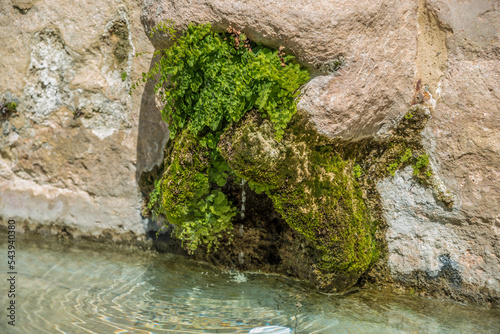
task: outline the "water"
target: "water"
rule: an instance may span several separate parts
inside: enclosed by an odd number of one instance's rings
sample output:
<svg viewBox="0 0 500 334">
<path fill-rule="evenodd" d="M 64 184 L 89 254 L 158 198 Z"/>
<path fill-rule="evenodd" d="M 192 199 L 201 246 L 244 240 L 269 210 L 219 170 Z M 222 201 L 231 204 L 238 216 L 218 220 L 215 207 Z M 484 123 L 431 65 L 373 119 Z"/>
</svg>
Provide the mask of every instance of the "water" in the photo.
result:
<svg viewBox="0 0 500 334">
<path fill-rule="evenodd" d="M 295 333 L 500 333 L 500 311 L 490 310 L 447 302 L 404 296 L 390 296 L 368 292 L 361 292 L 342 297 L 325 296 L 311 291 L 299 282 L 276 276 L 257 274 L 241 274 L 226 272 L 176 256 L 111 248 L 90 243 L 75 244 L 37 237 L 18 236 L 17 268 L 18 272 L 16 329 L 7 325 L 5 311 L 0 312 L 0 333 L 248 333 L 252 328 L 272 325 L 292 328 Z M 6 235 L 0 233 L 1 275 L 6 277 Z M 1 311 L 7 308 L 6 279 L 1 279 Z"/>
</svg>

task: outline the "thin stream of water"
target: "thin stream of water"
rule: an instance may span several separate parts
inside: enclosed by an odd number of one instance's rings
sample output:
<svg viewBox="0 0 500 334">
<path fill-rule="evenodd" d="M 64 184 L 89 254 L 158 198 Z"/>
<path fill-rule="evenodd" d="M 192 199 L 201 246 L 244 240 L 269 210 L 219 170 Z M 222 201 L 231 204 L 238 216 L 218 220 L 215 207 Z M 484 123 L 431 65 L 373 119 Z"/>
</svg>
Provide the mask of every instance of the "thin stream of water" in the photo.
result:
<svg viewBox="0 0 500 334">
<path fill-rule="evenodd" d="M 0 333 L 247 333 L 254 327 L 273 325 L 289 327 L 301 333 L 500 333 L 500 311 L 460 305 L 455 303 L 404 296 L 390 296 L 368 292 L 361 292 L 343 297 L 325 296 L 312 291 L 299 282 L 281 277 L 261 274 L 242 274 L 226 272 L 176 256 L 113 248 L 86 242 L 77 244 L 30 236 L 18 236 L 17 327 L 8 326 L 4 311 L 0 323 Z M 6 263 L 6 235 L 0 234 L 0 254 Z M 0 296 L 0 307 L 5 311 L 8 301 L 4 292 Z M 7 286 L 2 278 L 1 291 L 7 291 Z"/>
</svg>

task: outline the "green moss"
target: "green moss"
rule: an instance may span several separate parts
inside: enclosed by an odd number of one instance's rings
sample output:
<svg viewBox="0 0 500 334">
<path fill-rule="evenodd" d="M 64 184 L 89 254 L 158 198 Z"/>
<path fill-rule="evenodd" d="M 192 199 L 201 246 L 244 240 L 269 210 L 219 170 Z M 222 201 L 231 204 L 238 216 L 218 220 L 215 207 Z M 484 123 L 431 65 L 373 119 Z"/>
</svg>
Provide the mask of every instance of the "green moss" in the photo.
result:
<svg viewBox="0 0 500 334">
<path fill-rule="evenodd" d="M 195 137 L 185 130 L 175 143 L 168 161 L 165 162 L 166 169 L 163 175 L 162 182 L 162 194 L 161 203 L 167 218 L 170 222 L 176 224 L 191 219 L 190 215 L 191 207 L 208 194 L 210 189 L 208 180 L 209 158 L 209 152 L 198 145 Z"/>
<path fill-rule="evenodd" d="M 359 164 L 356 164 L 353 169 L 353 176 L 356 178 L 358 178 L 362 176 L 362 170 Z"/>
<path fill-rule="evenodd" d="M 400 121 L 394 132 L 392 138 L 385 142 L 379 142 L 367 141 L 362 143 L 352 144 L 348 144 L 343 150 L 346 156 L 354 158 L 358 161 L 365 171 L 364 176 L 373 180 L 377 180 L 391 175 L 394 176 L 396 171 L 410 165 L 415 165 L 419 156 L 426 154 L 421 142 L 421 132 L 424 128 L 428 119 L 428 110 L 424 107 L 416 105 L 411 107 L 407 113 Z M 420 178 L 421 174 L 418 179 L 425 184 L 425 180 Z M 406 116 L 411 114 L 411 118 Z"/>
<path fill-rule="evenodd" d="M 352 176 L 353 172 L 352 162 L 343 159 L 333 152 L 313 152 L 311 158 L 316 173 L 302 182 L 296 187 L 285 187 L 269 192 L 277 210 L 293 228 L 308 238 L 314 245 L 318 251 L 318 268 L 327 272 L 335 272 L 350 273 L 358 275 L 366 271 L 376 257 L 376 249 L 372 232 L 372 223 L 369 218 L 359 185 Z"/>
<path fill-rule="evenodd" d="M 422 175 L 422 174 L 428 177 L 429 177 L 433 174 L 431 172 L 428 168 L 429 164 L 429 158 L 427 154 L 422 154 L 417 157 L 413 166 L 414 171 L 413 172 L 414 175 Z"/>
<path fill-rule="evenodd" d="M 314 249 L 315 281 L 323 289 L 337 291 L 348 289 L 383 255 L 385 243 L 382 231 L 383 225 L 381 206 L 376 189 L 376 181 L 395 173 L 399 169 L 412 164 L 420 170 L 428 167 L 428 160 L 420 140 L 420 134 L 428 119 L 427 110 L 419 105 L 410 109 L 411 117 L 403 117 L 390 140 L 385 142 L 366 141 L 352 144 L 330 139 L 320 136 L 305 115 L 296 114 L 284 134 L 282 142 L 275 140 L 274 130 L 269 121 L 261 118 L 256 112 L 246 115 L 242 121 L 228 129 L 224 134 L 219 145 L 221 153 L 236 174 L 267 194 L 272 200 L 275 208 L 292 228 L 304 236 Z"/>
<path fill-rule="evenodd" d="M 398 171 L 399 167 L 399 163 L 398 162 L 394 162 L 390 164 L 387 169 L 388 170 L 390 174 L 394 176 L 397 169 Z"/>
<path fill-rule="evenodd" d="M 197 25 L 190 24 L 187 30 L 181 37 L 177 37 L 172 27 L 164 22 L 153 29 L 170 35 L 173 41 L 171 47 L 157 52 L 158 61 L 149 73 L 143 73 L 143 80 L 157 78 L 158 82 L 155 87 L 155 91 L 164 103 L 162 114 L 165 121 L 169 123 L 169 130 L 172 138 L 185 127 L 206 142 L 209 147 L 214 148 L 222 131 L 231 123 L 239 120 L 247 111 L 256 108 L 272 122 L 277 138 L 281 136 L 291 118 L 296 112 L 296 102 L 300 86 L 309 80 L 309 72 L 295 63 L 293 56 L 282 54 L 281 50 L 273 50 L 248 40 L 241 32 L 230 29 L 231 34 L 224 34 L 211 31 L 211 24 Z M 211 138 L 203 138 L 211 134 Z"/>
<path fill-rule="evenodd" d="M 211 247 L 216 247 L 222 232 L 232 228 L 231 219 L 236 213 L 236 209 L 232 206 L 224 193 L 216 186 L 210 185 L 210 170 L 214 165 L 212 157 L 209 150 L 200 146 L 196 137 L 186 129 L 179 135 L 165 160 L 166 168 L 162 176 L 160 190 L 152 191 L 150 204 L 171 223 L 176 226 L 174 233 L 186 246 L 192 252 L 201 245 L 206 245 L 209 251 Z M 157 204 L 151 204 L 154 199 L 158 199 Z M 157 192 L 162 193 L 159 199 Z"/>
<path fill-rule="evenodd" d="M 170 22 L 160 24 L 153 29 L 153 33 L 161 32 L 171 36 L 173 43 L 169 48 L 157 51 L 158 60 L 148 73 L 143 73 L 142 81 L 155 80 L 155 91 L 163 103 L 162 116 L 169 125 L 170 137 L 175 143 L 162 180 L 162 200 L 150 205 L 166 216 L 168 221 L 178 226 L 178 236 L 187 242 L 191 251 L 201 244 L 210 246 L 221 231 L 231 227 L 230 218 L 235 215 L 235 210 L 230 206 L 226 197 L 220 190 L 232 172 L 217 150 L 217 144 L 223 131 L 231 124 L 237 121 L 248 111 L 256 108 L 271 121 L 274 137 L 280 138 L 296 110 L 296 104 L 300 86 L 309 80 L 309 72 L 296 63 L 293 56 L 283 54 L 282 49 L 273 50 L 248 40 L 244 34 L 231 28 L 227 34 L 212 31 L 210 24 L 198 25 L 190 24 L 184 34 L 178 37 Z M 260 182 L 249 182 L 250 186 L 261 191 L 271 189 L 278 180 L 266 179 L 261 166 L 253 170 L 254 176 Z M 121 27 L 118 23 L 111 32 L 110 37 L 123 36 Z M 159 197 L 154 191 L 150 196 L 152 200 Z M 248 140 L 252 140 L 250 132 Z M 121 54 L 116 54 L 118 60 Z M 138 86 L 134 83 L 132 89 Z M 123 46 L 118 42 L 117 47 Z"/>
<path fill-rule="evenodd" d="M 351 159 L 345 159 L 330 146 L 316 145 L 325 140 L 310 128 L 305 119 L 297 116 L 281 142 L 276 141 L 272 127 L 267 120 L 258 119 L 254 116 L 249 116 L 240 124 L 227 132 L 221 141 L 220 147 L 221 153 L 238 176 L 261 186 L 272 200 L 275 208 L 291 227 L 306 237 L 315 250 L 315 257 L 317 282 L 324 281 L 323 288 L 342 289 L 338 284 L 340 276 L 351 285 L 377 260 L 379 252 L 374 237 L 376 223 L 372 220 L 365 204 L 361 187 L 354 176 L 355 162 Z M 329 279 L 321 279 L 326 275 L 330 275 Z"/>
</svg>

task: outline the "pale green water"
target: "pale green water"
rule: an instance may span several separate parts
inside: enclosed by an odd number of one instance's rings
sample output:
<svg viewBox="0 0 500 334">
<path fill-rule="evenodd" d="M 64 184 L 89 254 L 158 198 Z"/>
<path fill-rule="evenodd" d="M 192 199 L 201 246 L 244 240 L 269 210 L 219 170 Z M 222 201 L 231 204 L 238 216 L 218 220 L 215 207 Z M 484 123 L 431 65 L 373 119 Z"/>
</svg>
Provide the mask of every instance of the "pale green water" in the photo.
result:
<svg viewBox="0 0 500 334">
<path fill-rule="evenodd" d="M 247 333 L 251 328 L 268 325 L 280 325 L 296 329 L 296 333 L 500 333 L 500 312 L 446 302 L 418 298 L 387 296 L 363 292 L 344 297 L 330 297 L 311 292 L 299 283 L 285 278 L 255 274 L 235 275 L 178 257 L 108 248 L 92 244 L 73 245 L 49 239 L 18 236 L 17 243 L 18 249 L 17 316 L 15 329 L 7 325 L 6 310 L 7 305 L 6 234 L 0 234 L 0 257 L 2 272 L 0 333 Z"/>
</svg>

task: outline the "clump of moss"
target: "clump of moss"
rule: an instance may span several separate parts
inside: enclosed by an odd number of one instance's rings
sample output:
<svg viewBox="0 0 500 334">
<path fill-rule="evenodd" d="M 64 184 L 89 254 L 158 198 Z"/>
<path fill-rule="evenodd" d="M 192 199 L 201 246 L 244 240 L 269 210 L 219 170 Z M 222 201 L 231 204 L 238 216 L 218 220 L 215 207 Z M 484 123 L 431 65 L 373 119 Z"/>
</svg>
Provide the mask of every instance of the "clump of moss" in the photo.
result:
<svg viewBox="0 0 500 334">
<path fill-rule="evenodd" d="M 414 174 L 421 182 L 425 184 L 432 173 L 430 167 L 427 154 L 421 143 L 421 132 L 425 127 L 429 117 L 429 113 L 426 107 L 419 105 L 415 105 L 410 108 L 407 113 L 403 116 L 394 130 L 393 136 L 388 140 L 384 142 L 376 142 L 369 140 L 359 143 L 337 143 L 336 149 L 342 152 L 346 156 L 355 159 L 359 164 L 361 168 L 363 176 L 373 181 L 390 176 L 394 176 L 396 171 L 410 165 L 414 166 Z"/>
<path fill-rule="evenodd" d="M 156 182 L 155 189 L 151 194 L 148 207 L 154 211 L 156 215 L 163 215 L 168 221 L 176 226 L 174 233 L 186 246 L 192 252 L 201 245 L 206 245 L 209 251 L 211 247 L 216 247 L 221 233 L 232 227 L 231 219 L 236 213 L 236 209 L 229 202 L 225 194 L 215 185 L 210 183 L 210 171 L 213 166 L 213 159 L 209 150 L 200 146 L 196 137 L 186 129 L 180 135 L 170 149 L 164 162 L 166 167 L 161 180 Z"/>
<path fill-rule="evenodd" d="M 318 146 L 324 139 L 314 132 L 304 117 L 296 116 L 281 142 L 275 141 L 274 130 L 267 120 L 259 119 L 255 113 L 247 117 L 237 126 L 227 132 L 222 139 L 219 147 L 223 156 L 237 175 L 253 183 L 256 188 L 263 189 L 272 200 L 275 208 L 291 227 L 303 235 L 315 249 L 316 282 L 322 289 L 341 291 L 354 285 L 358 279 L 378 258 L 378 251 L 373 234 L 377 223 L 372 220 L 364 203 L 362 190 L 354 175 L 355 164 L 353 160 L 343 158 L 330 146 Z"/>
</svg>

